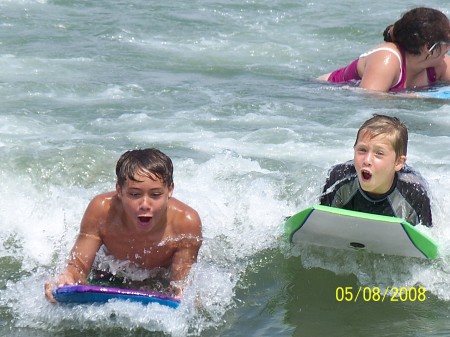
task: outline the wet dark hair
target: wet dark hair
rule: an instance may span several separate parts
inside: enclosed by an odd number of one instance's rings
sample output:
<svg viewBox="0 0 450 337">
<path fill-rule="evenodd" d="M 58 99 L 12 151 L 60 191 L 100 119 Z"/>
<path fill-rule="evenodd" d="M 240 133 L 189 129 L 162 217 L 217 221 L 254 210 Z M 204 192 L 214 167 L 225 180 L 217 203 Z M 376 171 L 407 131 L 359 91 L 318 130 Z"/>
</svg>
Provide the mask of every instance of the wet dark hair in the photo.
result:
<svg viewBox="0 0 450 337">
<path fill-rule="evenodd" d="M 136 179 L 136 175 L 146 176 L 152 179 L 156 178 L 161 179 L 164 185 L 170 187 L 173 183 L 173 165 L 171 159 L 166 155 L 157 149 L 153 148 L 149 148 L 145 149 L 138 149 L 125 152 L 119 159 L 116 166 L 116 170 L 117 182 L 119 186 L 123 186 L 127 179 L 134 181 L 140 181 Z"/>
<path fill-rule="evenodd" d="M 415 55 L 420 55 L 420 48 L 426 45 L 430 48 L 434 44 L 438 42 L 446 42 L 450 40 L 450 32 L 449 21 L 446 15 L 435 9 L 424 7 L 418 7 L 404 13 L 402 17 L 392 25 L 388 26 L 383 33 L 384 41 L 397 43 L 409 53 Z"/>
<path fill-rule="evenodd" d="M 397 117 L 385 116 L 387 115 L 374 114 L 373 117 L 364 122 L 358 130 L 356 140 L 354 146 L 356 146 L 359 137 L 361 133 L 369 135 L 371 139 L 377 137 L 375 136 L 383 135 L 387 137 L 391 143 L 394 150 L 397 158 L 403 155 L 407 155 L 408 131 L 406 125 L 401 122 Z"/>
</svg>

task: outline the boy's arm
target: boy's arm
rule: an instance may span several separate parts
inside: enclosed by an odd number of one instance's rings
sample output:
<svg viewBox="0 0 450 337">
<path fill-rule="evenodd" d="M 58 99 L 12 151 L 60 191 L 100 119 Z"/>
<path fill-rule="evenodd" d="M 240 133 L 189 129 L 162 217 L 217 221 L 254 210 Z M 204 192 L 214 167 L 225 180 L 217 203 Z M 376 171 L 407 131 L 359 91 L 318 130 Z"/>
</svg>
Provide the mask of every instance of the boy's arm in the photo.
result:
<svg viewBox="0 0 450 337">
<path fill-rule="evenodd" d="M 432 215 L 431 210 L 429 202 L 428 204 L 423 206 L 422 215 L 421 224 L 426 226 L 428 227 L 432 227 Z"/>
<path fill-rule="evenodd" d="M 340 208 L 344 207 L 344 202 L 343 197 L 347 200 L 346 196 L 343 196 L 340 189 L 343 185 L 351 183 L 355 179 L 357 179 L 356 170 L 355 172 L 353 161 L 347 161 L 347 162 L 335 165 L 329 170 L 327 178 L 320 197 L 320 204 L 322 205 L 335 207 Z"/>
<path fill-rule="evenodd" d="M 420 186 L 419 192 L 416 199 L 414 200 L 417 200 L 417 207 L 416 211 L 418 214 L 420 224 L 428 227 L 432 227 L 432 216 L 430 200 L 429 196 L 428 196 L 426 188 L 424 186 Z"/>
<path fill-rule="evenodd" d="M 329 174 L 328 176 L 322 190 L 322 194 L 320 195 L 320 199 L 319 203 L 322 205 L 329 206 L 331 206 L 332 202 L 332 194 L 329 190 L 332 184 L 331 183 L 331 178 Z"/>
<path fill-rule="evenodd" d="M 431 202 L 429 194 L 429 185 L 419 172 L 415 170 L 411 167 L 405 164 L 400 172 L 399 181 L 405 181 L 408 183 L 402 188 L 406 197 L 406 202 L 410 204 L 416 215 L 407 216 L 406 219 L 409 223 L 415 226 L 419 224 L 423 225 L 427 227 L 432 227 L 432 221 Z"/>
<path fill-rule="evenodd" d="M 182 239 L 178 242 L 178 246 L 173 256 L 170 271 L 171 288 L 173 288 L 176 298 L 181 298 L 186 279 L 192 266 L 197 260 L 198 253 L 202 243 L 202 228 L 201 221 L 196 211 L 192 211 L 186 218 L 183 225 L 186 230 L 182 235 Z"/>
<path fill-rule="evenodd" d="M 337 169 L 337 165 L 330 168 L 324 185 L 322 190 L 322 194 L 320 195 L 320 199 L 319 203 L 322 205 L 328 206 L 332 206 L 333 200 L 335 196 L 336 192 L 336 185 L 338 178 L 336 173 Z"/>
<path fill-rule="evenodd" d="M 45 285 L 45 297 L 51 302 L 56 302 L 52 293 L 55 288 L 65 285 L 85 283 L 96 255 L 96 254 L 102 243 L 99 233 L 98 224 L 102 212 L 101 210 L 102 206 L 97 197 L 92 200 L 86 210 L 80 225 L 80 231 L 69 255 L 65 270 L 52 282 L 47 282 Z"/>
</svg>

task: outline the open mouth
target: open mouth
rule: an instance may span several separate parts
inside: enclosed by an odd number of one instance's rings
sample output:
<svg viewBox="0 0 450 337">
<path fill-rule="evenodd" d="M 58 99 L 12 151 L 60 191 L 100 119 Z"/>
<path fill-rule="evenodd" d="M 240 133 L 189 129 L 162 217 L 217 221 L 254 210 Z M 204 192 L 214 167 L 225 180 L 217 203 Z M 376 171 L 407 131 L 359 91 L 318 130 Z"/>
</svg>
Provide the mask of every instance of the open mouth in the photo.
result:
<svg viewBox="0 0 450 337">
<path fill-rule="evenodd" d="M 363 170 L 361 171 L 361 175 L 364 181 L 365 180 L 371 180 L 369 179 L 373 176 L 372 175 L 369 171 Z"/>
<path fill-rule="evenodd" d="M 141 223 L 149 223 L 151 219 L 151 217 L 147 216 L 139 216 L 138 218 Z"/>
</svg>

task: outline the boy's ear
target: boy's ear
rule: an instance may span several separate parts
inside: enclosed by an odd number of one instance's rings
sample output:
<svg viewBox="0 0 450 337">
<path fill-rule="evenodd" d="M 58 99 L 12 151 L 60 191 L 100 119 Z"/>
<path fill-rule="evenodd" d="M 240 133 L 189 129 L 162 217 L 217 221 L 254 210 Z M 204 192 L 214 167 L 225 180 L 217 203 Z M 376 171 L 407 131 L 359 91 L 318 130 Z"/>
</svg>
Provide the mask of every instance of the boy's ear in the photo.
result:
<svg viewBox="0 0 450 337">
<path fill-rule="evenodd" d="M 119 198 L 120 200 L 122 191 L 121 187 L 117 181 L 116 183 L 116 190 L 118 198 Z"/>
<path fill-rule="evenodd" d="M 395 167 L 395 171 L 398 171 L 402 169 L 406 161 L 406 156 L 404 155 L 402 155 L 398 157 L 396 161 Z"/>
<path fill-rule="evenodd" d="M 174 190 L 174 183 L 172 183 L 169 187 L 169 198 L 171 198 Z"/>
</svg>

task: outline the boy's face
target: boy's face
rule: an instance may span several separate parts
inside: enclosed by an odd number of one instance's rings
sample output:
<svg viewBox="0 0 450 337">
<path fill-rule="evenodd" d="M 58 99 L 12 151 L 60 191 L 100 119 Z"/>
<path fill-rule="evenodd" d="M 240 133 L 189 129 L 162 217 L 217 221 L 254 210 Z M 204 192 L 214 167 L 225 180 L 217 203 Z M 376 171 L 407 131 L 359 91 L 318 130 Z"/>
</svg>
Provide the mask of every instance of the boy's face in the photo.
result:
<svg viewBox="0 0 450 337">
<path fill-rule="evenodd" d="M 400 170 L 403 166 L 406 160 L 406 156 L 401 156 L 397 159 L 395 151 L 390 141 L 383 134 L 372 138 L 368 132 L 361 132 L 354 148 L 354 163 L 360 184 L 361 188 L 366 192 L 377 195 L 383 194 L 389 191 L 394 181 L 395 172 Z"/>
<path fill-rule="evenodd" d="M 134 181 L 127 179 L 123 186 L 116 185 L 118 196 L 122 203 L 124 211 L 127 216 L 127 224 L 133 224 L 137 230 L 146 232 L 156 227 L 164 226 L 167 220 L 166 216 L 167 204 L 173 192 L 173 184 L 170 188 L 163 184 L 162 180 L 153 175 L 154 180 L 146 176 L 136 175 L 135 178 L 140 181 Z"/>
</svg>

